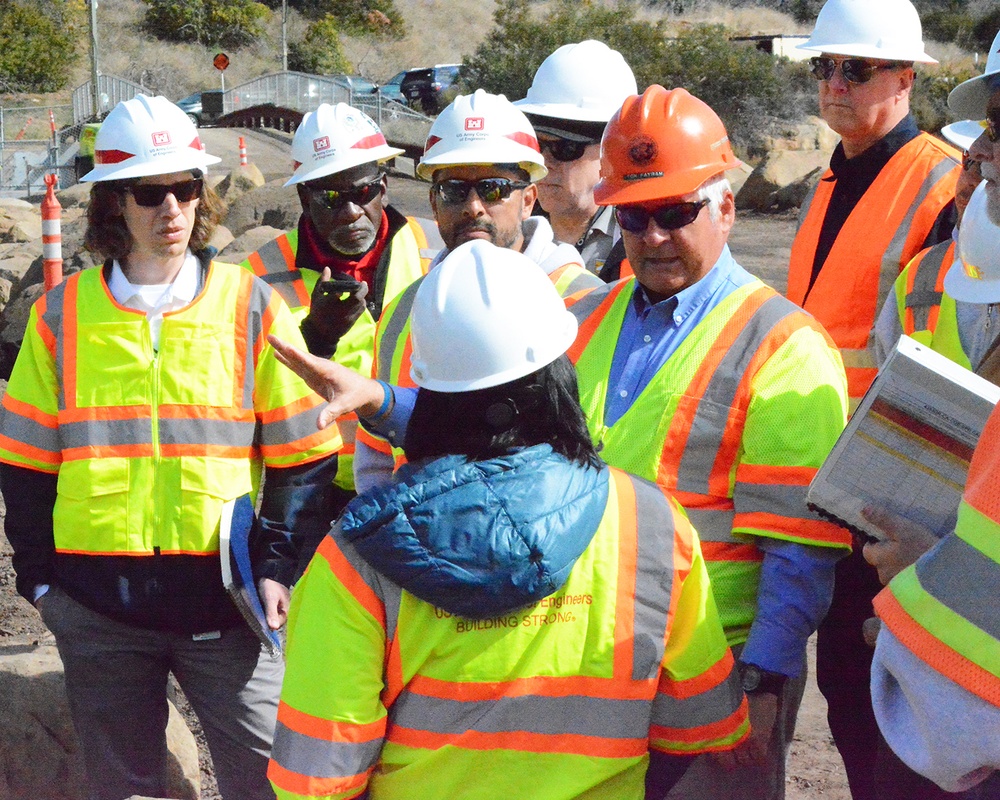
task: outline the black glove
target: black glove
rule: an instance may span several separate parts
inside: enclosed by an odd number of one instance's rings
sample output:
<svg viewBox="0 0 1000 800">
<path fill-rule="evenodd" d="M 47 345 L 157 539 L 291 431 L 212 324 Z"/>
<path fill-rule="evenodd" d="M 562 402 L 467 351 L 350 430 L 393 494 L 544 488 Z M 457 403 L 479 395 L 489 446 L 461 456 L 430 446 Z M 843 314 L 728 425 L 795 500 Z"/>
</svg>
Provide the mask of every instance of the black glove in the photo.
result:
<svg viewBox="0 0 1000 800">
<path fill-rule="evenodd" d="M 309 353 L 329 359 L 335 352 L 340 338 L 346 334 L 365 310 L 368 287 L 366 282 L 359 282 L 342 273 L 331 274 L 330 268 L 325 268 L 312 293 L 310 312 L 300 326 Z"/>
</svg>

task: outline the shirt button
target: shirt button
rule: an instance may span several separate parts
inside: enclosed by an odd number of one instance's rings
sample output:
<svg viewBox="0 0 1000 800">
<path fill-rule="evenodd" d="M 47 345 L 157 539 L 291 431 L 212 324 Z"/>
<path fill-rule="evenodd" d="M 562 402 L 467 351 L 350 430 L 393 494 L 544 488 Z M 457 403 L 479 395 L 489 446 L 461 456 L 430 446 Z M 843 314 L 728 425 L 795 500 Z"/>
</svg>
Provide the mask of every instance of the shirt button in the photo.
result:
<svg viewBox="0 0 1000 800">
<path fill-rule="evenodd" d="M 677 316 L 674 316 L 674 320 L 675 324 L 681 324 L 683 320 L 683 317 L 679 315 L 675 315 Z"/>
<path fill-rule="evenodd" d="M 651 342 L 651 336 L 647 335 L 646 334 L 643 338 L 643 340 L 646 344 L 647 343 Z"/>
<path fill-rule="evenodd" d="M 625 390 L 621 390 L 618 395 L 622 398 L 627 398 L 628 394 L 629 393 Z"/>
</svg>

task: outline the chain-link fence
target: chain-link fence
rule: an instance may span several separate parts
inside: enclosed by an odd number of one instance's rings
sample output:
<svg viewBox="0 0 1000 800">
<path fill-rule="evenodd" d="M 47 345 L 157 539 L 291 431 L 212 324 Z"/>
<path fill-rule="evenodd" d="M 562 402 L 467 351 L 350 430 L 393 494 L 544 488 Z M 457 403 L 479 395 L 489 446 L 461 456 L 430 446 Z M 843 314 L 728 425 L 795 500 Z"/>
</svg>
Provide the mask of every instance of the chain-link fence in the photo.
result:
<svg viewBox="0 0 1000 800">
<path fill-rule="evenodd" d="M 59 186 L 68 186 L 75 182 L 75 158 L 80 128 L 72 124 L 72 106 L 0 108 L 0 190 L 3 194 L 27 197 L 37 196 L 45 191 L 44 175 L 55 171 L 59 178 Z"/>
</svg>

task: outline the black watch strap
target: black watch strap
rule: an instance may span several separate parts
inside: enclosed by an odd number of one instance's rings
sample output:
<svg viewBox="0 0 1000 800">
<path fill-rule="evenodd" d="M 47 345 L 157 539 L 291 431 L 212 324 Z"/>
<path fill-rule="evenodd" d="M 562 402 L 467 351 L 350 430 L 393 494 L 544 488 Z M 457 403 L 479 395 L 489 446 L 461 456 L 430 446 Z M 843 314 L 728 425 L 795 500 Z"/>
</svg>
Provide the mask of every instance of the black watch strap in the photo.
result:
<svg viewBox="0 0 1000 800">
<path fill-rule="evenodd" d="M 738 667 L 742 689 L 747 694 L 755 694 L 766 693 L 780 695 L 788 679 L 786 675 L 765 670 L 754 664 L 739 662 Z"/>
</svg>

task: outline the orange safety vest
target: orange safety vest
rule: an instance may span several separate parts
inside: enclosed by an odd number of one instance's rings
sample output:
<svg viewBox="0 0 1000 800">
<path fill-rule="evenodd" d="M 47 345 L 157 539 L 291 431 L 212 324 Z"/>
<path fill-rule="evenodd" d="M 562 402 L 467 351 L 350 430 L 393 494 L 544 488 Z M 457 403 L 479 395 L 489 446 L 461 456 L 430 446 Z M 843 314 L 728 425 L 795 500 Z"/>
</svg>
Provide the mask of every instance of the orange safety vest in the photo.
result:
<svg viewBox="0 0 1000 800">
<path fill-rule="evenodd" d="M 836 181 L 829 168 L 803 206 L 800 226 L 792 246 L 786 297 L 810 312 L 824 326 L 841 351 L 848 378 L 848 387 L 853 409 L 878 372 L 868 348 L 869 336 L 879 309 L 886 300 L 899 273 L 920 250 L 942 210 L 953 198 L 960 167 L 958 150 L 923 132 L 895 153 L 849 215 L 811 288 L 810 281 L 821 231 Z"/>
</svg>

